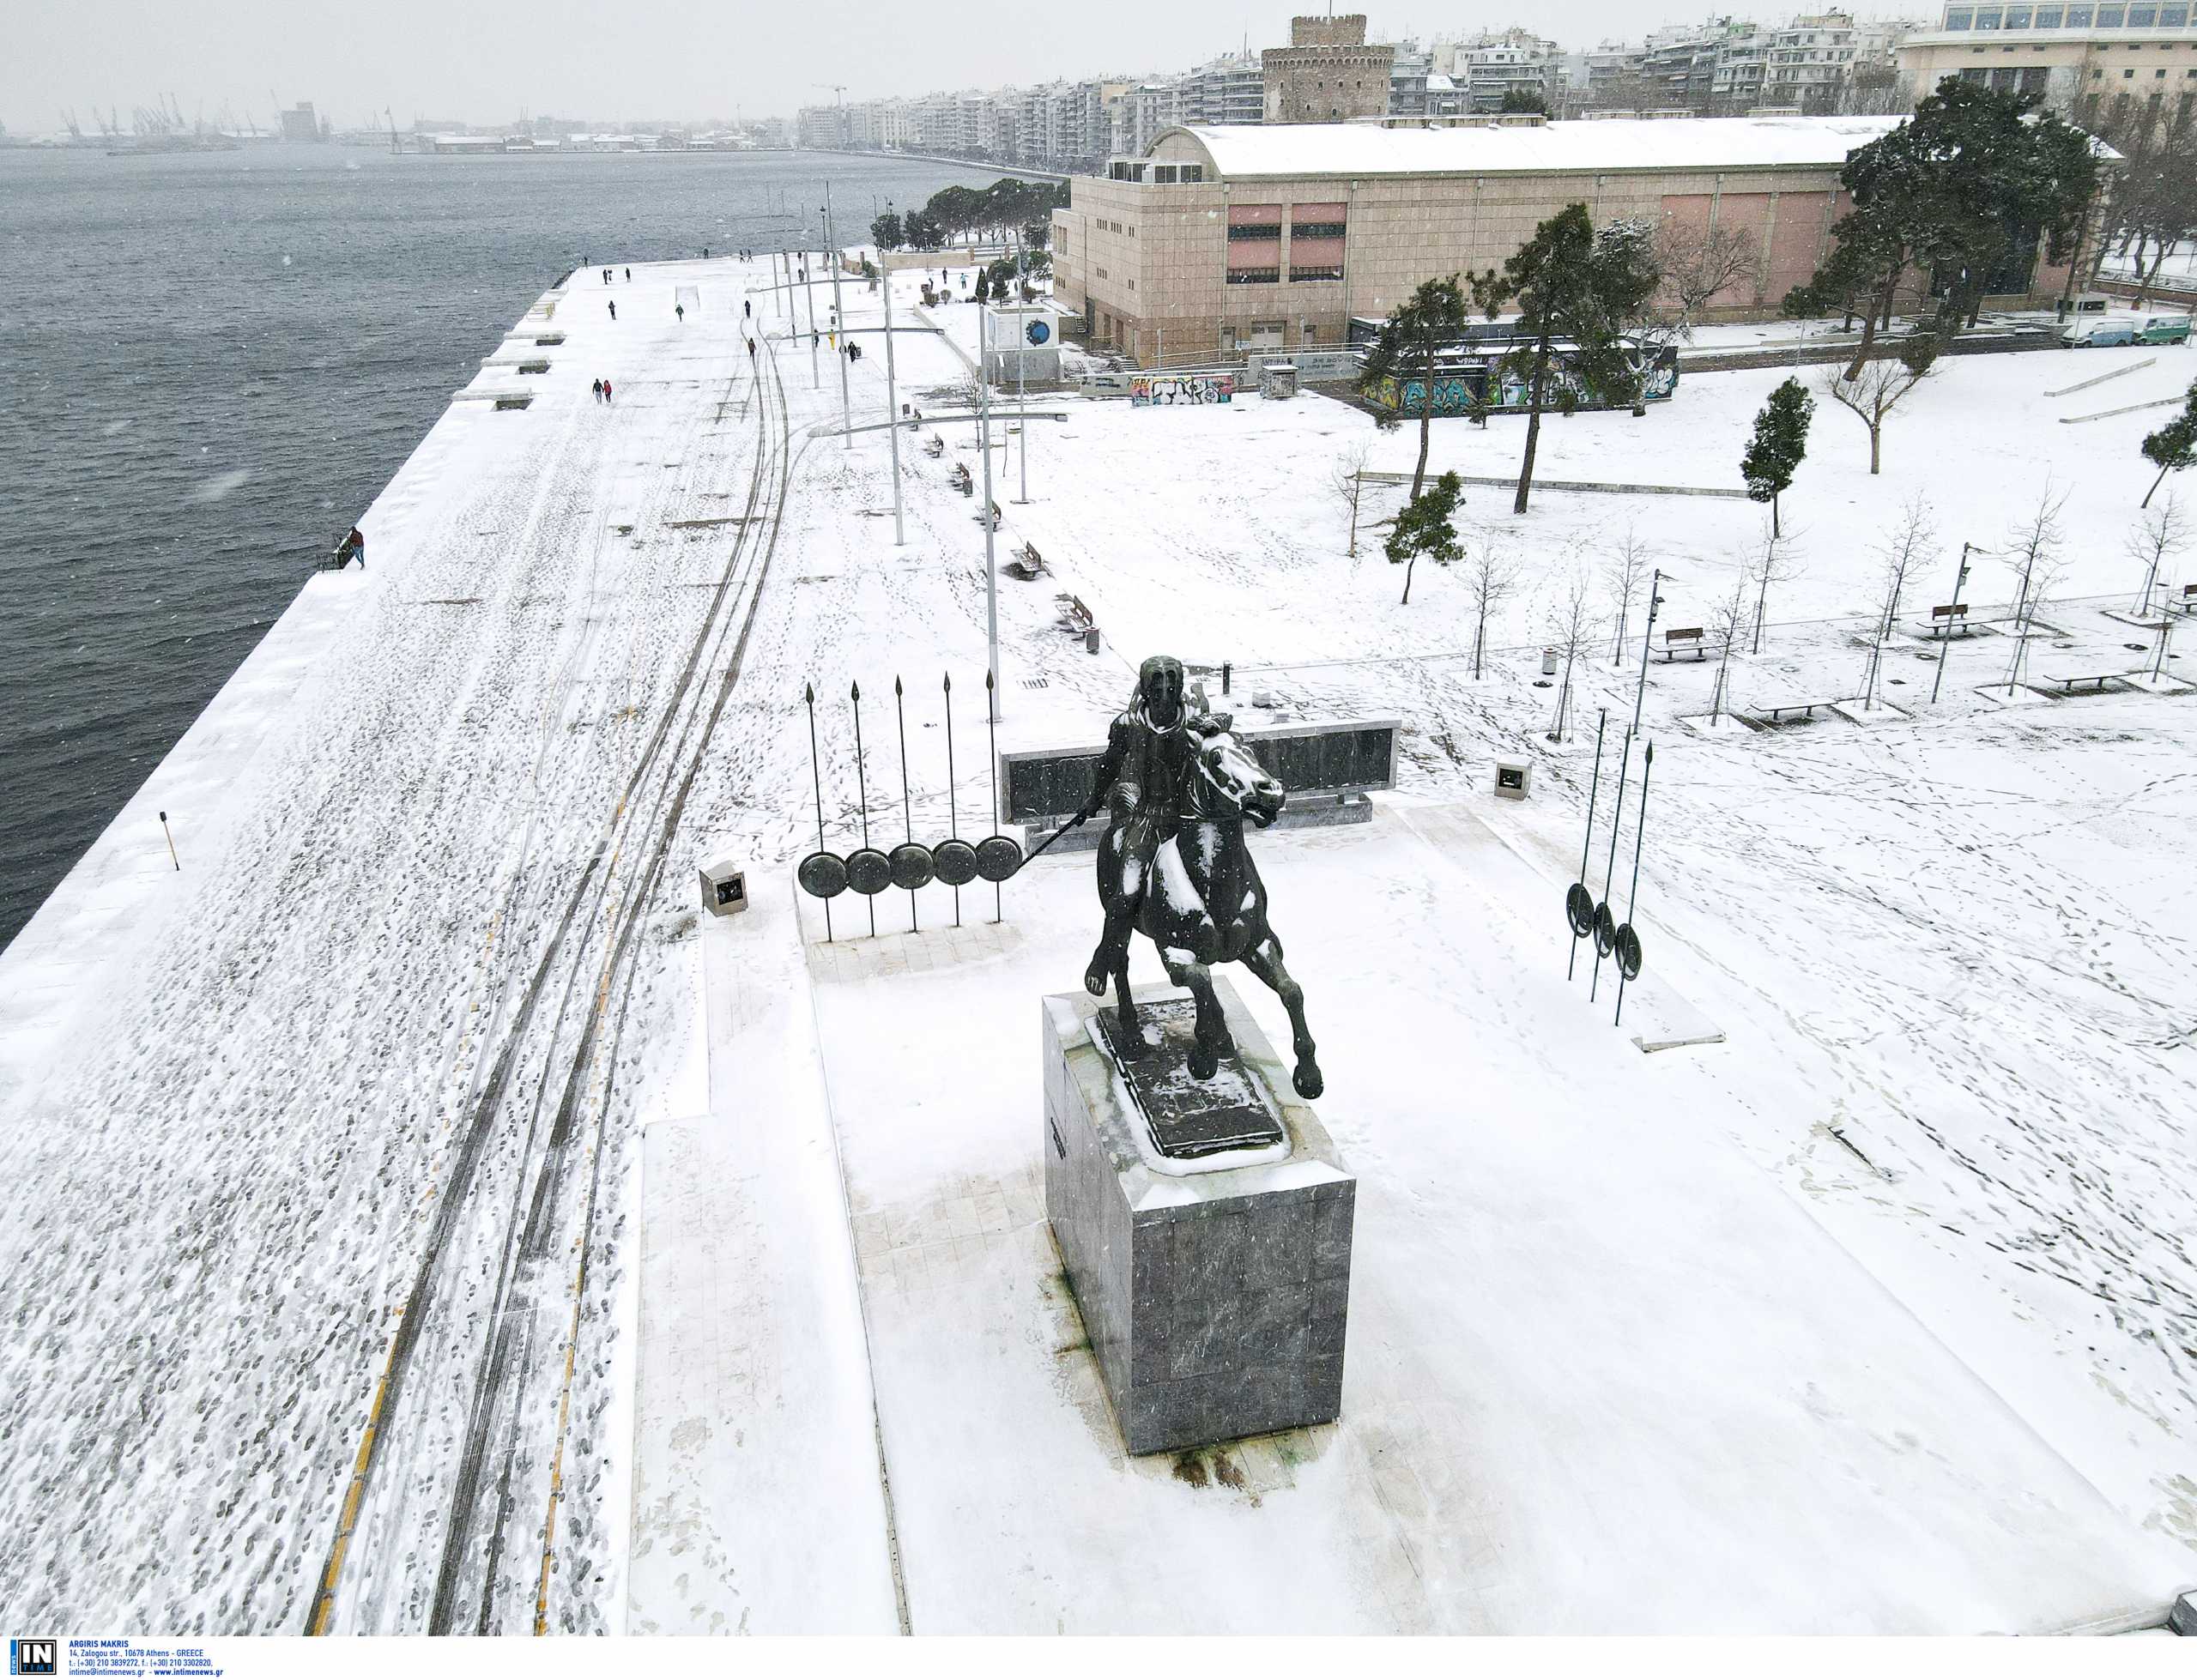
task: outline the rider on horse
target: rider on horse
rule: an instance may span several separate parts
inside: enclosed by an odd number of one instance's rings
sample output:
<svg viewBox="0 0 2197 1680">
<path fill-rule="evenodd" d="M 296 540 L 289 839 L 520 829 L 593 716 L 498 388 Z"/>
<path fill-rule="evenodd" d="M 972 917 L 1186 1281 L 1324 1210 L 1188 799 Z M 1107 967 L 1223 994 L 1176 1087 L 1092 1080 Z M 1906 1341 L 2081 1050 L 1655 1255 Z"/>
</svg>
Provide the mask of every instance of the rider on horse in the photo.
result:
<svg viewBox="0 0 2197 1680">
<path fill-rule="evenodd" d="M 1121 965 L 1162 846 L 1174 841 L 1201 746 L 1226 728 L 1226 722 L 1195 709 L 1184 693 L 1184 668 L 1173 657 L 1155 655 L 1141 666 L 1136 702 L 1113 720 L 1089 802 L 1074 820 L 1080 823 L 1111 806 L 1114 818 L 1098 848 L 1098 886 L 1105 910 L 1104 932 L 1086 974 L 1086 987 L 1094 995 L 1104 994 L 1108 976 Z"/>
</svg>

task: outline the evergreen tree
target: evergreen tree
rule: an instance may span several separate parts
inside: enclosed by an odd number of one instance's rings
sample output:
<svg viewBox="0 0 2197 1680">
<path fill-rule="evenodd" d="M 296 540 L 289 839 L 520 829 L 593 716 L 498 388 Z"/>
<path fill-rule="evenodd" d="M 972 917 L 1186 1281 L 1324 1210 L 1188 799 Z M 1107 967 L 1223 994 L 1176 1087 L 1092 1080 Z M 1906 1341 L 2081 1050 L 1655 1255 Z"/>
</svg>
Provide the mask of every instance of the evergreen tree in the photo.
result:
<svg viewBox="0 0 2197 1680">
<path fill-rule="evenodd" d="M 1452 519 L 1462 495 L 1462 480 L 1455 471 L 1443 473 L 1424 493 L 1414 496 L 1397 517 L 1383 547 L 1389 563 L 1406 565 L 1407 572 L 1401 602 L 1407 605 L 1416 559 L 1423 554 L 1444 565 L 1453 562 L 1462 554 Z"/>
<path fill-rule="evenodd" d="M 2147 436 L 2141 444 L 2141 453 L 2161 470 L 2141 505 L 2146 509 L 2169 472 L 2181 471 L 2197 464 L 2197 382 L 2192 382 L 2183 411 L 2158 431 Z"/>
<path fill-rule="evenodd" d="M 1515 347 L 1502 359 L 1502 372 L 1526 384 L 1528 427 L 1513 511 L 1522 516 L 1528 508 L 1542 414 L 1552 404 L 1568 415 L 1583 399 L 1616 405 L 1636 401 L 1642 372 L 1625 334 L 1642 322 L 1661 280 L 1653 253 L 1653 232 L 1641 224 L 1618 221 L 1597 233 L 1584 203 L 1575 203 L 1539 226 L 1532 239 L 1507 261 L 1502 272 L 1474 278 L 1474 296 L 1491 317 L 1511 303 L 1519 310 Z M 1556 347 L 1565 346 L 1560 365 Z"/>
<path fill-rule="evenodd" d="M 897 213 L 888 211 L 873 221 L 870 228 L 873 242 L 880 251 L 899 249 L 904 242 L 904 231 L 901 219 Z"/>
<path fill-rule="evenodd" d="M 1357 388 L 1368 395 L 1383 380 L 1394 379 L 1401 404 L 1408 372 L 1416 370 L 1420 377 L 1420 445 L 1410 493 L 1415 499 L 1423 488 L 1431 438 L 1431 421 L 1435 407 L 1437 360 L 1440 350 L 1462 339 L 1469 316 L 1460 276 L 1427 280 L 1390 313 L 1368 356 Z"/>
<path fill-rule="evenodd" d="M 1782 535 L 1778 498 L 1790 485 L 1805 456 L 1808 431 L 1815 403 L 1797 378 L 1788 378 L 1774 390 L 1757 417 L 1752 437 L 1742 459 L 1741 470 L 1750 499 L 1770 504 L 1772 511 L 1772 536 Z"/>
</svg>

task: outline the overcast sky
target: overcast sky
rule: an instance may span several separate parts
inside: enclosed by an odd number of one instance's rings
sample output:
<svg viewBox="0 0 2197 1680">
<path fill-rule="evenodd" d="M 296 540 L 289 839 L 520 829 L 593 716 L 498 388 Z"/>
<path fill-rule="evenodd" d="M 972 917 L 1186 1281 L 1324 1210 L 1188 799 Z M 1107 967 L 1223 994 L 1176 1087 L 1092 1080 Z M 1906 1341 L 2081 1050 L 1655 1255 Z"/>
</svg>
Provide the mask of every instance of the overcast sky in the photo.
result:
<svg viewBox="0 0 2197 1680">
<path fill-rule="evenodd" d="M 1181 69 L 1232 47 L 1286 45 L 1292 6 L 1231 0 L 1124 0 L 1012 8 L 971 6 L 960 0 L 24 0 L 10 5 L 0 57 L 0 119 L 17 134 L 52 131 L 70 106 L 89 132 L 93 106 L 121 110 L 172 92 L 187 116 L 251 115 L 266 126 L 275 104 L 309 100 L 342 126 L 361 125 L 387 107 L 402 127 L 414 117 L 502 123 L 525 112 L 578 118 L 790 115 L 797 105 L 834 97 L 823 82 L 844 82 L 848 99 L 1107 74 Z M 1708 10 L 1679 0 L 1644 7 L 1621 0 L 1537 0 L 1514 9 L 1413 0 L 1408 7 L 1369 13 L 1374 37 L 1460 35 L 1519 21 L 1575 48 Z"/>
</svg>

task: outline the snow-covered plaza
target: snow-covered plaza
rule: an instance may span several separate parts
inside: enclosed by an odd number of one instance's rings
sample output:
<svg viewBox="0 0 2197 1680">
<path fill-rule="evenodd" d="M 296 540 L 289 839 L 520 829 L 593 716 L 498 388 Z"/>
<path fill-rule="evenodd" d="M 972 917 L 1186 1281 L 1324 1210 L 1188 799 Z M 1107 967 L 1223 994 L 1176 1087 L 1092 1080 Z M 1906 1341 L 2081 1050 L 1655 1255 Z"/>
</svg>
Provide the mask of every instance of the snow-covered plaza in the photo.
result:
<svg viewBox="0 0 2197 1680">
<path fill-rule="evenodd" d="M 985 539 L 950 470 L 985 471 L 966 408 L 977 312 L 895 281 L 897 393 L 928 421 L 898 435 L 905 542 L 897 544 L 887 429 L 839 436 L 842 368 L 858 426 L 888 419 L 882 299 L 849 275 L 841 298 L 866 353 L 845 365 L 759 260 L 635 265 L 630 284 L 583 272 L 543 297 L 366 516 L 372 569 L 319 575 L 0 961 L 0 1171 L 32 1189 L 0 1247 L 11 1329 L 0 1348 L 0 1513 L 70 1514 L 64 1542 L 0 1550 L 0 1603 L 64 1623 L 211 1632 L 2112 1631 L 2158 1626 L 2197 1578 L 2197 642 L 2161 649 L 2128 541 L 2152 474 L 2136 446 L 2197 376 L 2197 350 L 2168 346 L 1948 358 L 1887 421 L 1882 474 L 1814 366 L 1686 375 L 1667 404 L 1546 421 L 1531 512 L 1469 482 L 1459 529 L 1516 569 L 1476 671 L 1470 566 L 1418 565 L 1408 603 L 1379 545 L 1401 489 L 1367 489 L 1353 557 L 1338 463 L 1409 478 L 1419 439 L 1326 394 L 1174 409 L 1048 391 L 993 411 L 996 562 L 1029 544 L 1053 575 L 997 580 L 1002 750 L 1096 744 L 1148 653 L 1180 656 L 1239 721 L 1398 718 L 1399 774 L 1367 825 L 1254 837 L 1328 1073 L 1319 1113 L 1361 1184 L 1341 1422 L 1178 1455 L 1125 1456 L 1048 1230 L 1040 1181 L 1039 1000 L 1077 986 L 1098 921 L 1088 853 L 1046 856 L 1002 889 L 941 887 L 835 901 L 830 940 L 792 866 L 826 837 L 990 832 Z M 1611 970 L 1565 977 L 1599 715 L 1610 718 L 1590 849 L 1600 889 L 1621 737 L 1636 706 L 1656 752 L 1637 902 L 1648 969 L 1613 1025 Z M 1785 569 L 1731 660 L 1663 657 L 1661 630 L 1713 624 L 1761 550 L 1767 510 L 1731 494 L 1753 415 L 1788 372 L 1819 394 L 1807 462 L 1782 502 Z M 2015 530 L 2049 498 L 2064 537 L 2014 686 Z M 1429 469 L 1514 474 L 1525 421 L 1437 422 Z M 1620 644 L 1606 576 L 1627 543 L 1664 583 L 1644 687 L 1640 594 Z M 1579 577 L 1589 607 L 1562 740 L 1541 656 Z M 1873 630 L 1886 544 L 1927 526 L 1891 634 Z M 745 866 L 751 911 L 703 916 L 695 867 L 721 855 Z M 1970 635 L 1933 637 L 1968 544 Z M 1497 758 L 1531 763 L 1530 798 L 1493 796 Z M 1099 645 L 1062 631 L 1062 595 L 1089 610 Z M 956 777 L 946 776 L 943 678 L 952 677 Z M 2197 581 L 2197 543 L 2156 582 Z M 1278 1039 L 1280 1006 L 1238 985 Z"/>
</svg>

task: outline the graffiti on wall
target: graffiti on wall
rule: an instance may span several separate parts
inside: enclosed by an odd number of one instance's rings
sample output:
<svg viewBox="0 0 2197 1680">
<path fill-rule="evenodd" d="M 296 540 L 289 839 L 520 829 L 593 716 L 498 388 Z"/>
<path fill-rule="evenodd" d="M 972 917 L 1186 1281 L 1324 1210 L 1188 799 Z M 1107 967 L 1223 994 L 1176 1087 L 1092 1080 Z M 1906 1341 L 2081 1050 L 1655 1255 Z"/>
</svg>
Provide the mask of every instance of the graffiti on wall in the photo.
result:
<svg viewBox="0 0 2197 1680">
<path fill-rule="evenodd" d="M 1236 384 L 1232 374 L 1138 374 L 1131 378 L 1130 391 L 1133 406 L 1163 406 L 1230 404 Z"/>
<path fill-rule="evenodd" d="M 1471 414 L 1485 407 L 1490 412 L 1524 412 L 1529 405 L 1528 380 L 1492 363 L 1484 362 L 1437 372 L 1433 382 L 1433 413 L 1437 416 Z M 1421 413 L 1428 386 L 1424 377 L 1388 377 L 1377 381 L 1367 394 L 1377 406 L 1407 414 Z M 1651 359 L 1643 357 L 1636 365 L 1644 402 L 1670 399 L 1679 380 L 1675 350 L 1667 347 Z M 1578 408 L 1588 409 L 1607 406 L 1588 397 L 1568 372 L 1559 365 L 1551 378 L 1545 407 L 1559 408 L 1567 391 L 1577 397 Z"/>
</svg>

